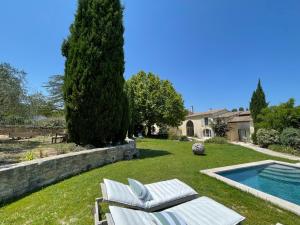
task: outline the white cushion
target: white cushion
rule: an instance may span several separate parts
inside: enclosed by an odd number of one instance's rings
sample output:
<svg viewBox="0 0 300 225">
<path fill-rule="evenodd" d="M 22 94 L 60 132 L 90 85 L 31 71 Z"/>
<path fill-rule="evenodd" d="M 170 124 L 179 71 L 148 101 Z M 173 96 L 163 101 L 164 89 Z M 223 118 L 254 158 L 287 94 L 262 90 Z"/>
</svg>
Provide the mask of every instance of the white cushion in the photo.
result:
<svg viewBox="0 0 300 225">
<path fill-rule="evenodd" d="M 139 199 L 143 201 L 147 201 L 151 200 L 151 195 L 147 188 L 140 182 L 136 180 L 128 178 L 129 185 L 132 191 Z"/>
</svg>

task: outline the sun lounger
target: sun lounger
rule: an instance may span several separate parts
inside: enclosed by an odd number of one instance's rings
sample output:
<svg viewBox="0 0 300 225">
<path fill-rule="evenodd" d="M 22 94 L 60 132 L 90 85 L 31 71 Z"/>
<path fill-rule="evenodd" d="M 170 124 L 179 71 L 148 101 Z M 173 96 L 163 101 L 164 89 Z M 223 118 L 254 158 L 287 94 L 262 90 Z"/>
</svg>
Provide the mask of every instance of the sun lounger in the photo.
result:
<svg viewBox="0 0 300 225">
<path fill-rule="evenodd" d="M 151 200 L 147 201 L 144 201 L 138 198 L 133 192 L 129 185 L 126 185 L 112 180 L 104 179 L 104 181 L 101 185 L 102 197 L 98 202 L 106 202 L 112 205 L 114 205 L 151 212 L 167 208 L 176 205 L 189 201 L 198 197 L 198 193 L 186 184 L 177 179 L 170 180 L 149 184 L 145 185 L 151 196 Z"/>
<path fill-rule="evenodd" d="M 245 218 L 234 211 L 215 201 L 207 197 L 201 197 L 185 203 L 184 203 L 162 211 L 156 213 L 152 213 L 115 206 L 109 206 L 110 213 L 106 213 L 106 220 L 102 221 L 99 220 L 99 215 L 97 209 L 95 212 L 95 225 L 152 225 L 169 224 L 200 225 L 235 225 L 240 224 Z M 172 223 L 172 218 L 178 218 L 176 223 Z M 169 223 L 165 223 L 166 221 L 166 217 Z M 98 204 L 96 201 L 96 209 Z M 178 221 L 182 221 L 180 224 Z"/>
</svg>

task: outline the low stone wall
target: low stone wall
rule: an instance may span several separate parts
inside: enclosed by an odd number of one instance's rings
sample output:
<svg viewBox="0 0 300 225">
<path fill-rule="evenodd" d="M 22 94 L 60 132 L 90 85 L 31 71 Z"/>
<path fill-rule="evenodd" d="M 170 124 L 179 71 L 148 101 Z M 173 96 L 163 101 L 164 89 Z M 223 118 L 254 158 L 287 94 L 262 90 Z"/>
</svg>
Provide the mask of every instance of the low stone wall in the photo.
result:
<svg viewBox="0 0 300 225">
<path fill-rule="evenodd" d="M 135 155 L 139 155 L 134 141 L 130 141 L 128 144 L 112 147 L 88 150 L 50 157 L 16 164 L 9 165 L 5 168 L 0 168 L 0 202 L 2 203 L 12 199 L 23 195 L 28 192 L 32 191 L 63 179 L 100 166 L 125 159 L 130 159 Z M 99 180 L 94 182 L 100 182 Z"/>
</svg>

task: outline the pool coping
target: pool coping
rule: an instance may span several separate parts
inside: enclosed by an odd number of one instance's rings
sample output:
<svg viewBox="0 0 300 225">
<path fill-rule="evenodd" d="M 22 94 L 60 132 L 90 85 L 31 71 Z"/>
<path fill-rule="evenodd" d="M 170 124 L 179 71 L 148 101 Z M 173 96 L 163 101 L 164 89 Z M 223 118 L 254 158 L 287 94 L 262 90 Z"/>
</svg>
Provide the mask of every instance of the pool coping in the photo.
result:
<svg viewBox="0 0 300 225">
<path fill-rule="evenodd" d="M 295 167 L 300 169 L 300 165 L 279 161 L 273 160 L 266 160 L 262 161 L 248 163 L 229 166 L 210 169 L 201 170 L 200 173 L 204 174 L 226 183 L 227 184 L 231 186 L 251 194 L 266 201 L 273 203 L 273 204 L 282 208 L 286 210 L 294 213 L 299 216 L 300 216 L 300 206 L 283 199 L 258 190 L 253 188 L 237 182 L 228 178 L 222 176 L 216 173 L 222 172 L 229 171 L 237 169 L 252 167 L 269 164 L 276 163 L 289 166 Z"/>
</svg>

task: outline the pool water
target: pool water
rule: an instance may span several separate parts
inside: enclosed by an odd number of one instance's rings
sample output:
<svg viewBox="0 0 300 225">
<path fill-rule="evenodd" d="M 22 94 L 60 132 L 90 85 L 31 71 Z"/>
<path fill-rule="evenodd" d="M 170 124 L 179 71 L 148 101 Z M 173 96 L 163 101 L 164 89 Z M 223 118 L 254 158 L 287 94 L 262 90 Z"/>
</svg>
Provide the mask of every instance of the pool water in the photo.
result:
<svg viewBox="0 0 300 225">
<path fill-rule="evenodd" d="M 296 204 L 300 206 L 300 168 L 285 165 L 276 163 L 268 164 L 267 165 L 251 167 L 239 169 L 232 170 L 223 172 L 218 172 L 217 174 L 245 185 L 288 201 Z"/>
</svg>

